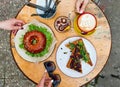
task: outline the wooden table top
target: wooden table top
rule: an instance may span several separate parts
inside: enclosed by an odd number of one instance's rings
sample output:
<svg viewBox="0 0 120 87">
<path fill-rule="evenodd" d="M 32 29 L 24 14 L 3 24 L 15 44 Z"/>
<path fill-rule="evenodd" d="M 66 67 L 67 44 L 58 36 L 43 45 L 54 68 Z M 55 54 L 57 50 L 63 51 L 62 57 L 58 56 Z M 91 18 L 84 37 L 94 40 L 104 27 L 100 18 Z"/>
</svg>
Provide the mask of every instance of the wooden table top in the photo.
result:
<svg viewBox="0 0 120 87">
<path fill-rule="evenodd" d="M 56 73 L 61 75 L 62 80 L 59 86 L 60 87 L 79 87 L 85 84 L 90 81 L 98 75 L 105 65 L 109 57 L 110 52 L 111 48 L 111 33 L 109 24 L 104 14 L 103 13 L 96 4 L 91 1 L 88 5 L 86 9 L 86 12 L 89 12 L 95 15 L 97 19 L 97 24 L 96 31 L 92 34 L 88 36 L 82 36 L 88 39 L 94 46 L 96 50 L 97 54 L 97 60 L 96 64 L 94 68 L 90 73 L 83 77 L 77 78 L 72 78 L 63 74 L 61 70 L 59 69 L 57 64 L 56 61 L 56 53 L 57 49 L 62 41 L 69 37 L 75 36 L 79 36 L 73 29 L 72 27 L 70 31 L 63 33 L 65 34 L 57 32 L 54 27 L 54 22 L 57 17 L 62 16 L 68 16 L 70 12 L 72 12 L 71 19 L 73 21 L 76 15 L 74 11 L 75 5 L 75 0 L 61 0 L 61 3 L 58 5 L 56 14 L 55 15 L 55 16 L 49 19 L 45 19 L 38 16 L 31 17 L 31 14 L 36 13 L 36 9 L 26 6 L 26 5 L 21 9 L 16 18 L 24 21 L 27 23 L 31 22 L 34 18 L 35 19 L 46 24 L 50 26 L 53 31 L 54 32 L 57 39 L 57 43 L 53 52 L 51 56 L 46 60 L 42 62 L 36 63 L 29 62 L 20 57 L 15 48 L 13 40 L 14 39 L 14 35 L 11 33 L 10 37 L 11 39 L 11 50 L 15 61 L 18 66 L 23 73 L 31 80 L 36 83 L 38 83 L 40 80 L 44 72 L 45 68 L 43 64 L 43 62 L 50 60 L 55 62 L 56 66 L 55 74 Z M 32 3 L 34 3 L 37 1 L 35 0 L 31 0 Z"/>
</svg>

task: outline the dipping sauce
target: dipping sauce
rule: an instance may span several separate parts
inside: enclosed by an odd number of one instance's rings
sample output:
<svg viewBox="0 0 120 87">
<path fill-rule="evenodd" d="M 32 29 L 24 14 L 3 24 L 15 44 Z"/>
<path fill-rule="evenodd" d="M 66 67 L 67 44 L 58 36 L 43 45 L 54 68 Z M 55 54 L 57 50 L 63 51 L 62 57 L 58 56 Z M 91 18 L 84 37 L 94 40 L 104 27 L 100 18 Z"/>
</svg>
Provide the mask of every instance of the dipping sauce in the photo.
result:
<svg viewBox="0 0 120 87">
<path fill-rule="evenodd" d="M 55 29 L 59 32 L 63 32 L 69 30 L 71 27 L 71 22 L 69 18 L 65 16 L 61 16 L 59 17 L 55 20 L 54 25 Z"/>
<path fill-rule="evenodd" d="M 93 14 L 89 13 L 84 13 L 80 15 L 79 15 L 77 19 L 77 25 L 80 30 L 82 34 L 87 34 L 89 32 L 93 31 L 95 28 L 97 24 L 97 22 L 96 18 Z"/>
</svg>

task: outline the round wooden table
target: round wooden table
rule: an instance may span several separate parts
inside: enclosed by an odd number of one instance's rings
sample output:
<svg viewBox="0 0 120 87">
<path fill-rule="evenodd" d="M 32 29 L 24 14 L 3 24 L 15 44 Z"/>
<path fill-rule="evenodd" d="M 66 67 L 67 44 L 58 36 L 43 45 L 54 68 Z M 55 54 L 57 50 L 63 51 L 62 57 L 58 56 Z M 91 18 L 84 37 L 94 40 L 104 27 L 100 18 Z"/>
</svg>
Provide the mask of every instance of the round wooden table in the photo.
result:
<svg viewBox="0 0 120 87">
<path fill-rule="evenodd" d="M 57 10 L 55 16 L 49 19 L 45 19 L 38 16 L 31 16 L 31 14 L 36 13 L 36 9 L 26 6 L 26 5 L 21 9 L 16 18 L 24 21 L 27 23 L 31 22 L 34 18 L 35 19 L 50 26 L 53 31 L 56 37 L 57 41 L 54 51 L 50 57 L 46 60 L 42 62 L 36 63 L 29 62 L 20 57 L 15 48 L 13 38 L 14 40 L 14 36 L 11 32 L 11 37 L 10 35 L 11 41 L 11 50 L 15 61 L 18 66 L 23 73 L 31 80 L 36 83 L 38 83 L 40 80 L 44 72 L 45 68 L 43 64 L 43 62 L 50 60 L 55 62 L 56 66 L 56 69 L 54 73 L 60 74 L 61 78 L 62 79 L 60 84 L 59 87 L 79 87 L 87 83 L 97 76 L 101 71 L 105 65 L 109 57 L 110 52 L 111 48 L 111 36 L 110 27 L 108 22 L 104 14 L 103 13 L 96 4 L 91 1 L 88 5 L 86 9 L 86 12 L 89 12 L 95 15 L 97 19 L 97 24 L 96 31 L 92 34 L 88 36 L 82 36 L 88 39 L 94 46 L 96 50 L 97 54 L 97 61 L 95 67 L 90 73 L 83 77 L 77 78 L 72 78 L 63 74 L 61 70 L 59 69 L 57 64 L 56 61 L 56 52 L 58 47 L 62 41 L 69 37 L 76 36 L 80 36 L 71 28 L 68 32 L 62 33 L 57 32 L 54 27 L 54 22 L 57 17 L 62 16 L 68 16 L 71 12 L 70 18 L 72 21 L 72 25 L 73 23 L 74 18 L 76 15 L 74 11 L 75 5 L 75 0 L 61 0 L 60 4 L 58 5 Z M 31 0 L 32 3 L 34 3 L 37 1 L 35 0 Z"/>
</svg>

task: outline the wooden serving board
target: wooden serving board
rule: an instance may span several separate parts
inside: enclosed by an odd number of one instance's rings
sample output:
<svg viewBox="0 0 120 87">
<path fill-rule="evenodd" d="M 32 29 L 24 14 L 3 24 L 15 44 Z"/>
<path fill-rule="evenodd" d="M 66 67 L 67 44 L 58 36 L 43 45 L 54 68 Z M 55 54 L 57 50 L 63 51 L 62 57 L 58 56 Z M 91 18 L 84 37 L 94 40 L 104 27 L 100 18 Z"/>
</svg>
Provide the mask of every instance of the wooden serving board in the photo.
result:
<svg viewBox="0 0 120 87">
<path fill-rule="evenodd" d="M 86 9 L 86 12 L 89 12 L 95 15 L 97 19 L 97 24 L 96 31 L 92 34 L 88 36 L 81 36 L 89 40 L 94 46 L 96 50 L 97 54 L 97 62 L 95 68 L 90 73 L 83 77 L 79 78 L 72 78 L 63 74 L 61 70 L 59 69 L 57 64 L 56 61 L 56 53 L 57 49 L 63 40 L 64 41 L 66 38 L 74 36 L 80 36 L 74 30 L 73 25 L 73 21 L 76 16 L 76 14 L 74 10 L 75 8 L 75 1 L 77 0 L 61 0 L 60 4 L 58 5 L 57 10 L 55 16 L 49 19 L 45 19 L 38 16 L 31 17 L 31 14 L 36 13 L 36 9 L 26 6 L 26 5 L 21 9 L 16 18 L 24 21 L 27 23 L 31 22 L 34 18 L 35 19 L 43 23 L 44 23 L 50 27 L 54 33 L 57 40 L 57 43 L 54 50 L 52 54 L 49 58 L 42 62 L 36 63 L 29 62 L 20 57 L 20 56 L 17 52 L 14 45 L 14 36 L 11 31 L 10 39 L 11 37 L 11 49 L 13 56 L 14 59 L 16 63 L 22 72 L 31 80 L 36 83 L 38 83 L 40 80 L 45 70 L 45 68 L 43 64 L 43 62 L 50 60 L 55 62 L 56 66 L 56 69 L 54 73 L 60 74 L 62 80 L 59 86 L 60 87 L 79 87 L 85 84 L 90 81 L 98 75 L 105 65 L 109 57 L 110 52 L 111 48 L 111 36 L 110 27 L 106 18 L 102 11 L 99 8 L 96 4 L 91 1 L 88 5 Z M 55 30 L 54 26 L 54 22 L 57 17 L 62 16 L 67 16 L 67 18 L 70 13 L 70 18 L 72 22 L 72 27 L 68 32 L 60 33 Z M 34 3 L 37 1 L 35 0 L 31 0 L 32 3 Z"/>
</svg>

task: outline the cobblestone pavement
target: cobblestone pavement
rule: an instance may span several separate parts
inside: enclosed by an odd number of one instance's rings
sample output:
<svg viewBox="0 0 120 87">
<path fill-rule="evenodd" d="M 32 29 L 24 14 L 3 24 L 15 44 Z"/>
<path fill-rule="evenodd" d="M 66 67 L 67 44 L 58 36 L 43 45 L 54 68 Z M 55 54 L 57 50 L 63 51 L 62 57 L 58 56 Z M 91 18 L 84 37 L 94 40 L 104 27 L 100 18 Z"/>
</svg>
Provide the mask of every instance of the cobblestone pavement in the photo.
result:
<svg viewBox="0 0 120 87">
<path fill-rule="evenodd" d="M 101 73 L 100 74 L 99 78 L 97 78 L 97 83 L 96 87 L 116 87 L 120 87 L 120 51 L 119 46 L 120 48 L 120 37 L 119 39 L 120 31 L 120 15 L 119 17 L 120 11 L 120 7 L 119 9 L 120 1 L 118 0 L 94 0 L 100 7 L 104 12 L 109 22 L 111 27 L 112 37 L 112 48 L 111 53 L 109 57 L 109 59 L 105 67 Z M 0 87 L 35 87 L 35 84 L 25 77 L 22 73 L 18 68 L 15 63 L 11 54 L 10 47 L 10 31 L 1 30 L 0 28 Z M 28 0 L 0 0 L 0 21 L 11 18 L 16 16 L 17 13 L 20 9 L 25 3 Z M 92 85 L 94 85 L 94 81 L 93 79 Z M 96 86 L 87 86 L 90 87 L 94 87 Z"/>
</svg>

